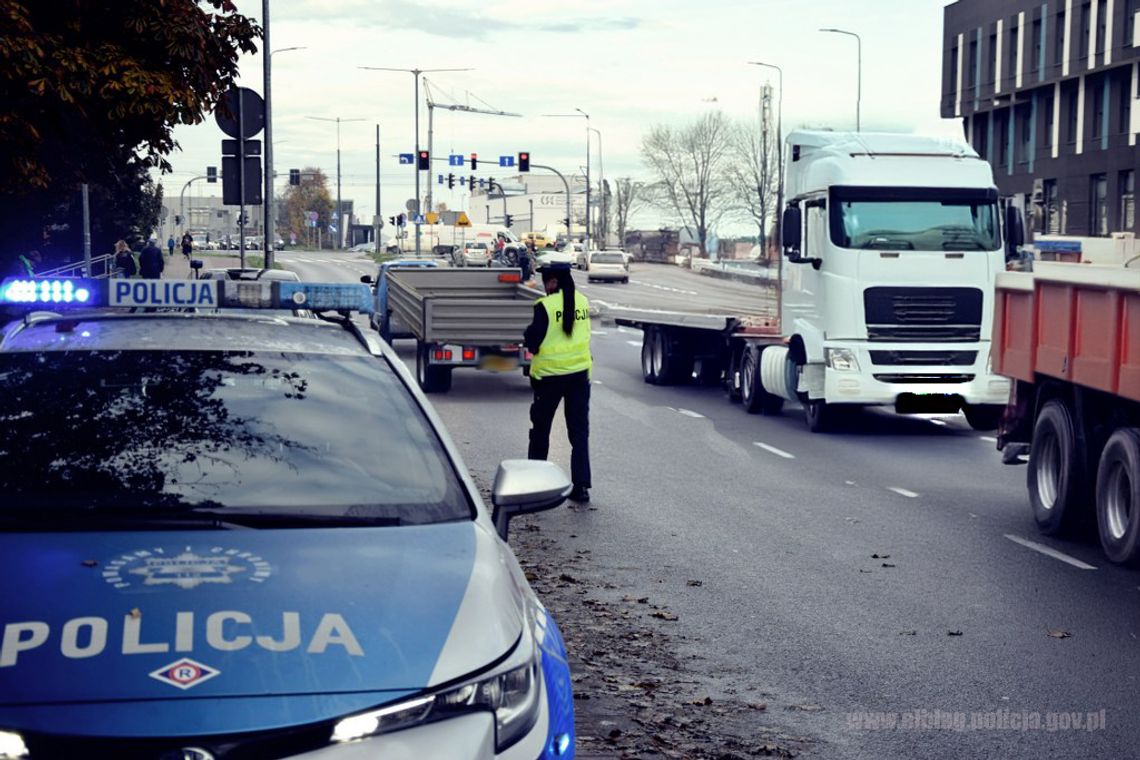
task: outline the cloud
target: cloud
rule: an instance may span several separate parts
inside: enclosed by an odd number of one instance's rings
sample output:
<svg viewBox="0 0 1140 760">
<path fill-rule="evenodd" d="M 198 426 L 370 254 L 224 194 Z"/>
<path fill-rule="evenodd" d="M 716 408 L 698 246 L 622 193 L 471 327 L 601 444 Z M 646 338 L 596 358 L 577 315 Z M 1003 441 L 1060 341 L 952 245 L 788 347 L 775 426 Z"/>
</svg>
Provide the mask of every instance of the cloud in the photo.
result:
<svg viewBox="0 0 1140 760">
<path fill-rule="evenodd" d="M 526 32 L 560 34 L 576 34 L 590 32 L 621 31 L 632 31 L 644 26 L 644 20 L 629 16 L 616 18 L 598 17 L 561 20 L 554 22 L 510 20 L 474 11 L 452 7 L 428 6 L 403 0 L 390 0 L 382 6 L 385 26 L 391 29 L 411 30 L 454 39 L 491 39 L 496 34 L 507 32 Z"/>
</svg>

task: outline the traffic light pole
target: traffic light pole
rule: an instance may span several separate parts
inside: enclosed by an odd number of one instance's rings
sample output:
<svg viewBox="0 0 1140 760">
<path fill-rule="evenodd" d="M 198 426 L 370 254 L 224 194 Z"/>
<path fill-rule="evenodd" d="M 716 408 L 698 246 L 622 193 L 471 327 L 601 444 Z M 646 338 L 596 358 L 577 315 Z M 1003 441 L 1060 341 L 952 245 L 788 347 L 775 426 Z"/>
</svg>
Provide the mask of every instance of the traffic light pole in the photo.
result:
<svg viewBox="0 0 1140 760">
<path fill-rule="evenodd" d="M 415 251 L 418 259 L 421 255 L 421 226 L 419 221 L 420 213 L 420 170 L 417 162 L 415 173 L 415 207 L 414 211 L 416 215 L 413 220 L 415 227 Z M 414 78 L 415 118 L 415 156 L 418 163 L 420 150 L 419 143 L 420 132 L 419 119 L 419 92 L 420 70 L 414 70 L 413 74 Z"/>
<path fill-rule="evenodd" d="M 565 177 L 553 167 L 531 163 L 530 165 L 532 169 L 542 169 L 550 171 L 560 178 L 564 185 L 566 193 L 566 213 L 567 239 L 569 240 L 571 232 L 570 221 L 571 223 L 571 199 L 570 186 Z M 532 229 L 533 227 L 533 217 L 532 219 Z"/>
</svg>

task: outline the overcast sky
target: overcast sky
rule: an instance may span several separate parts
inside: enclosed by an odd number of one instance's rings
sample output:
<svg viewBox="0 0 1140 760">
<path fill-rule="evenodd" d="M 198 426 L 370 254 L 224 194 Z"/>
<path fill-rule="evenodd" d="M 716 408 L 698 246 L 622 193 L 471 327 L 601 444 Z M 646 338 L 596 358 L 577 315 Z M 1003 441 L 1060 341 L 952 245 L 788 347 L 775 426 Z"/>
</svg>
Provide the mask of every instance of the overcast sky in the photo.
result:
<svg viewBox="0 0 1140 760">
<path fill-rule="evenodd" d="M 306 117 L 362 119 L 341 124 L 342 193 L 367 223 L 375 206 L 375 128 L 380 124 L 384 216 L 395 214 L 414 193 L 412 169 L 398 165 L 395 154 L 414 150 L 413 75 L 358 70 L 358 66 L 473 68 L 470 72 L 428 74 L 437 102 L 488 103 L 496 109 L 521 113 L 524 119 L 436 111 L 434 154 L 477 152 L 483 159 L 530 150 L 533 161 L 576 172 L 585 164 L 585 119 L 543 118 L 541 114 L 587 112 L 602 136 L 605 176 L 646 177 L 638 152 L 642 134 L 654 123 L 687 121 L 712 108 L 755 123 L 760 85 L 776 74 L 745 63 L 761 59 L 784 68 L 784 132 L 797 126 L 855 127 L 856 43 L 851 37 L 818 32 L 819 27 L 839 27 L 861 34 L 863 50 L 863 129 L 961 136 L 959 125 L 939 118 L 942 16 L 945 0 L 622 0 L 486 0 L 271 0 L 271 48 L 307 47 L 273 56 L 273 110 L 278 188 L 285 184 L 288 168 L 322 167 L 335 182 L 336 125 Z M 182 150 L 171 157 L 176 172 L 163 178 L 168 198 L 176 198 L 186 180 L 219 163 L 221 133 L 211 118 L 201 125 L 175 130 Z M 241 58 L 242 85 L 263 92 L 261 54 Z M 435 187 L 435 199 L 463 208 L 464 194 Z M 260 0 L 237 0 L 240 11 L 261 18 Z M 421 135 L 426 148 L 427 111 L 421 102 Z M 193 194 L 221 194 L 198 181 Z M 597 140 L 594 136 L 592 171 L 597 172 Z"/>
</svg>

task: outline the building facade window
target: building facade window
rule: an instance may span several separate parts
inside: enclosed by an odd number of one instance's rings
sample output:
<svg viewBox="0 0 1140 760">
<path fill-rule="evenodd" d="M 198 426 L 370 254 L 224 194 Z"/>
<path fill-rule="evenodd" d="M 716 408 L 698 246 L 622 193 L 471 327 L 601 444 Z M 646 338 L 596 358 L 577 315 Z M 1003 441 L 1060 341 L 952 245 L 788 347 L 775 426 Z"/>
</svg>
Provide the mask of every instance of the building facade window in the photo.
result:
<svg viewBox="0 0 1140 760">
<path fill-rule="evenodd" d="M 1107 179 L 1105 174 L 1095 174 L 1090 177 L 1090 218 L 1089 223 L 1091 236 L 1107 237 L 1109 233 L 1107 198 Z"/>
<path fill-rule="evenodd" d="M 1033 122 L 1032 111 L 1029 105 L 1018 107 L 1016 114 L 1019 138 L 1018 152 L 1016 158 L 1019 164 L 1029 165 L 1033 159 Z"/>
<path fill-rule="evenodd" d="M 1017 64 L 1017 48 L 1018 32 L 1019 28 L 1016 22 L 1009 22 L 1009 28 L 1006 52 L 1008 64 L 1006 71 L 1006 75 L 1011 83 L 1016 83 L 1016 78 L 1018 73 Z"/>
<path fill-rule="evenodd" d="M 978 82 L 978 73 L 977 69 L 978 65 L 977 59 L 978 53 L 978 44 L 976 39 L 970 42 L 969 49 L 969 59 L 967 63 L 967 69 L 968 73 L 967 80 L 967 86 L 973 89 Z"/>
<path fill-rule="evenodd" d="M 1123 69 L 1119 76 L 1117 84 L 1117 90 L 1119 94 L 1117 113 L 1118 118 L 1117 125 L 1117 134 L 1128 135 L 1131 129 L 1132 94 L 1131 75 L 1131 68 Z"/>
<path fill-rule="evenodd" d="M 1051 93 L 1043 99 L 1043 113 L 1044 117 L 1043 121 L 1044 127 L 1042 145 L 1051 153 L 1054 143 L 1055 117 L 1054 119 L 1055 100 L 1054 95 Z"/>
<path fill-rule="evenodd" d="M 1134 231 L 1135 221 L 1134 169 L 1119 172 L 1118 182 L 1119 192 L 1119 208 L 1120 212 L 1119 225 L 1119 231 Z"/>
<path fill-rule="evenodd" d="M 1066 24 L 1066 15 L 1063 4 L 1062 9 L 1055 15 L 1054 38 L 1054 65 L 1060 67 L 1063 65 L 1064 55 L 1064 43 Z"/>
<path fill-rule="evenodd" d="M 1080 18 L 1080 38 L 1078 42 L 1078 58 L 1082 60 L 1086 59 L 1089 55 L 1088 43 L 1091 26 L 1091 2 L 1085 2 L 1081 5 Z"/>
<path fill-rule="evenodd" d="M 1004 168 L 1009 165 L 1010 157 L 1009 120 L 1012 115 L 1011 110 L 1005 110 L 994 114 L 994 127 L 998 150 L 997 163 Z"/>
<path fill-rule="evenodd" d="M 1090 77 L 1086 83 L 1086 103 L 1091 106 L 1092 125 L 1091 138 L 1094 141 L 1101 141 L 1106 125 L 1105 100 L 1103 96 L 1104 80 L 1099 77 Z"/>
<path fill-rule="evenodd" d="M 1078 136 L 1077 132 L 1078 122 L 1078 88 L 1075 86 L 1071 86 L 1065 98 L 1067 115 L 1066 120 L 1065 139 L 1068 144 L 1073 145 L 1077 142 Z"/>
<path fill-rule="evenodd" d="M 1107 4 L 1107 0 L 1096 0 L 1098 5 L 1096 41 L 1095 42 L 1095 53 L 1103 53 L 1106 49 L 1107 40 L 1106 39 L 1108 14 Z"/>
<path fill-rule="evenodd" d="M 996 82 L 997 74 L 997 36 L 996 32 L 989 36 L 989 45 L 987 50 L 988 58 L 988 63 L 986 71 L 987 83 L 992 84 Z"/>
<path fill-rule="evenodd" d="M 1126 49 L 1132 46 L 1135 29 L 1135 15 L 1137 8 L 1137 4 L 1136 0 L 1124 0 L 1124 12 L 1122 42 L 1121 47 Z"/>
<path fill-rule="evenodd" d="M 1042 228 L 1046 234 L 1062 234 L 1059 211 L 1057 201 L 1057 181 L 1053 179 L 1046 179 L 1043 183 L 1043 204 L 1042 211 L 1043 215 Z"/>
<path fill-rule="evenodd" d="M 1040 77 L 1043 74 L 1042 68 L 1043 64 L 1043 42 L 1043 23 L 1042 19 L 1038 19 L 1033 22 L 1032 29 L 1032 57 L 1030 63 L 1031 70 L 1037 71 Z"/>
</svg>

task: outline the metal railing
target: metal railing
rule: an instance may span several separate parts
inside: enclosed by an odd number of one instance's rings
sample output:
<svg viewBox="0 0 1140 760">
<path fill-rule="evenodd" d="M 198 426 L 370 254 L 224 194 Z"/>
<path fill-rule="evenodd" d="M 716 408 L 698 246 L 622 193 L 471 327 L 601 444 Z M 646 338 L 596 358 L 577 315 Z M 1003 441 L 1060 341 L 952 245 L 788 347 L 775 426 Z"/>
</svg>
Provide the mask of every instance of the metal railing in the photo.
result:
<svg viewBox="0 0 1140 760">
<path fill-rule="evenodd" d="M 91 271 L 89 275 L 85 272 L 86 266 L 85 262 L 74 263 L 36 273 L 36 278 L 53 277 L 76 277 L 89 276 L 93 278 L 109 278 L 115 273 L 116 269 L 113 262 L 115 254 L 106 254 L 91 258 Z"/>
</svg>

